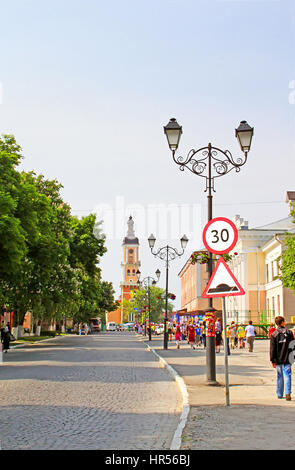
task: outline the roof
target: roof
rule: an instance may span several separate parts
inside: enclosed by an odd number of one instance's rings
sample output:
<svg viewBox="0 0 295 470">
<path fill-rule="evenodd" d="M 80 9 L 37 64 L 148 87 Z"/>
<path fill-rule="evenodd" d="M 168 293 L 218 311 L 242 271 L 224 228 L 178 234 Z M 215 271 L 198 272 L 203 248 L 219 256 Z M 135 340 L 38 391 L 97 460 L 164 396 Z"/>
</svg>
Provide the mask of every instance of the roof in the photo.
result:
<svg viewBox="0 0 295 470">
<path fill-rule="evenodd" d="M 123 244 L 138 245 L 139 245 L 139 239 L 137 237 L 130 239 L 132 238 L 125 237 L 123 240 Z"/>
<path fill-rule="evenodd" d="M 282 219 L 279 220 L 263 226 L 255 228 L 251 230 L 272 230 L 288 231 L 293 230 L 295 226 L 293 221 L 293 217 L 289 216 L 289 217 Z"/>
<path fill-rule="evenodd" d="M 286 202 L 295 201 L 295 191 L 287 191 L 286 196 Z"/>
</svg>

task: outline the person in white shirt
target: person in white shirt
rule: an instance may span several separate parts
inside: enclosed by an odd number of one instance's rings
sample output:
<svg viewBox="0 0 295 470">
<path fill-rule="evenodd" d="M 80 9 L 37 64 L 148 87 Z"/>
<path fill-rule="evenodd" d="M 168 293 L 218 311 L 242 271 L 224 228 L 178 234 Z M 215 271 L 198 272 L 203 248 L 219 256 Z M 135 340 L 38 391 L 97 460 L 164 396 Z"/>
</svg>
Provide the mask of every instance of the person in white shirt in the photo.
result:
<svg viewBox="0 0 295 470">
<path fill-rule="evenodd" d="M 252 320 L 250 320 L 248 325 L 245 329 L 246 335 L 246 341 L 248 345 L 248 350 L 249 352 L 253 352 L 254 341 L 256 333 L 256 329 L 252 324 Z"/>
</svg>

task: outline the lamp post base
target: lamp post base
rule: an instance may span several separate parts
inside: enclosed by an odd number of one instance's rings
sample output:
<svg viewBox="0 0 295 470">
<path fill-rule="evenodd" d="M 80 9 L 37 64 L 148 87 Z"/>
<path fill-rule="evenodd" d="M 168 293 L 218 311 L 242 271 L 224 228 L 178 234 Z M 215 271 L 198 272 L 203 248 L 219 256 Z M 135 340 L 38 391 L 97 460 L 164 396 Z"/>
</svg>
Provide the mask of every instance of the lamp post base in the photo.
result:
<svg viewBox="0 0 295 470">
<path fill-rule="evenodd" d="M 207 380 L 205 383 L 206 386 L 221 386 L 219 382 L 215 380 L 216 381 Z"/>
<path fill-rule="evenodd" d="M 168 333 L 166 332 L 164 332 L 164 342 L 163 349 L 166 350 L 168 349 Z"/>
</svg>

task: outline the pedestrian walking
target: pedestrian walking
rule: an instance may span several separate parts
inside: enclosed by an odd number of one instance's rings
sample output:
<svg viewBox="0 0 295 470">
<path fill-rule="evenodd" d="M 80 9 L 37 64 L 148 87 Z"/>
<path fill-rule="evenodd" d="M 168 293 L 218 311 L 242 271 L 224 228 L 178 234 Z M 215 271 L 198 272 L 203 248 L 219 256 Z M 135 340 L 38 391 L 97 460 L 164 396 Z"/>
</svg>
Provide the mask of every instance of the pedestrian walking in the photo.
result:
<svg viewBox="0 0 295 470">
<path fill-rule="evenodd" d="M 196 333 L 196 345 L 197 347 L 201 346 L 201 329 L 199 325 L 196 325 L 195 331 Z"/>
<path fill-rule="evenodd" d="M 205 350 L 206 348 L 206 326 L 204 321 L 201 325 L 201 332 L 202 342 Z"/>
<path fill-rule="evenodd" d="M 10 326 L 8 322 L 7 325 L 3 328 L 1 328 L 1 334 L 2 352 L 3 350 L 6 354 L 8 351 L 9 348 L 10 350 L 10 343 L 11 339 Z"/>
<path fill-rule="evenodd" d="M 196 349 L 195 346 L 195 339 L 196 335 L 194 326 L 191 323 L 188 328 L 188 341 L 191 347 L 191 349 Z"/>
<path fill-rule="evenodd" d="M 245 341 L 244 343 L 245 333 L 246 335 L 244 326 L 241 322 L 237 329 L 237 335 L 239 344 L 239 348 L 241 349 L 245 348 Z"/>
<path fill-rule="evenodd" d="M 234 349 L 235 348 L 236 330 L 234 321 L 233 321 L 230 326 L 229 329 L 229 335 L 230 349 Z"/>
<path fill-rule="evenodd" d="M 185 338 L 185 326 L 186 325 L 182 324 L 181 329 L 181 340 L 183 340 L 184 342 Z"/>
<path fill-rule="evenodd" d="M 235 348 L 238 348 L 238 339 L 237 330 L 238 326 L 236 322 L 233 322 L 234 324 L 235 329 L 236 333 L 234 343 Z"/>
<path fill-rule="evenodd" d="M 277 329 L 272 334 L 270 341 L 270 360 L 277 373 L 277 383 L 276 392 L 279 399 L 283 398 L 284 388 L 287 402 L 291 400 L 291 377 L 292 373 L 291 366 L 294 361 L 294 354 L 292 351 L 294 348 L 294 337 L 292 331 L 285 328 L 285 319 L 281 316 L 277 316 L 275 319 L 275 324 L 277 325 Z"/>
<path fill-rule="evenodd" d="M 230 328 L 228 325 L 226 328 L 226 336 L 227 352 L 228 357 L 231 353 L 230 352 L 230 346 L 229 342 L 230 338 Z M 222 332 L 222 340 L 224 337 L 224 329 Z"/>
<path fill-rule="evenodd" d="M 253 353 L 254 341 L 256 333 L 256 328 L 253 326 L 252 321 L 253 320 L 249 320 L 249 323 L 245 329 L 246 335 L 246 341 L 248 345 L 248 351 Z"/>
<path fill-rule="evenodd" d="M 179 325 L 177 325 L 175 332 L 175 339 L 177 347 L 178 350 L 180 348 L 181 336 L 182 338 L 181 330 Z"/>
<path fill-rule="evenodd" d="M 218 318 L 215 324 L 216 343 L 216 353 L 220 353 L 220 348 L 222 340 L 222 327 L 221 318 Z"/>
</svg>

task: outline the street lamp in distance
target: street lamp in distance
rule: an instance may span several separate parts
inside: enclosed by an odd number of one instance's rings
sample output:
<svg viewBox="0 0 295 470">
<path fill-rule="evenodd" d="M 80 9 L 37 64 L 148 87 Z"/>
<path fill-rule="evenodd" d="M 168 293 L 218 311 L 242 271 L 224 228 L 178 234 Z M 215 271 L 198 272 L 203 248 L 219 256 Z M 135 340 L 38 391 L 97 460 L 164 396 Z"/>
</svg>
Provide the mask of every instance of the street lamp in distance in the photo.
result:
<svg viewBox="0 0 295 470">
<path fill-rule="evenodd" d="M 158 257 L 166 263 L 166 283 L 165 306 L 164 329 L 164 349 L 167 350 L 168 348 L 168 333 L 167 329 L 168 315 L 168 284 L 169 266 L 169 262 L 183 255 L 188 242 L 188 238 L 184 234 L 180 240 L 182 252 L 178 252 L 178 250 L 168 245 L 158 249 L 159 250 L 154 251 L 154 248 L 156 240 L 155 236 L 152 233 L 148 239 L 149 246 L 152 254 L 156 257 Z"/>
</svg>

